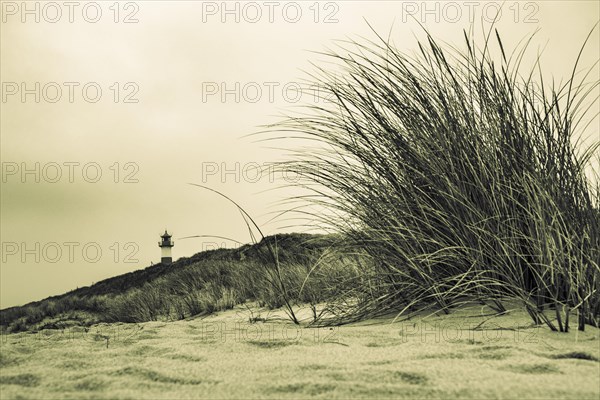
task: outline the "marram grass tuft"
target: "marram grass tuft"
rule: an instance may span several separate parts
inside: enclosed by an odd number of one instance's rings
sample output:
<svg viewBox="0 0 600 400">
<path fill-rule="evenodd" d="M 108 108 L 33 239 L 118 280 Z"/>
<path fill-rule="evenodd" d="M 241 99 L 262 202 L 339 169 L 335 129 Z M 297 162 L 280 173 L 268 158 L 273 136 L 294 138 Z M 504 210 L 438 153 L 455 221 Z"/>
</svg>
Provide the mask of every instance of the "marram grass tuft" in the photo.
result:
<svg viewBox="0 0 600 400">
<path fill-rule="evenodd" d="M 295 137 L 312 141 L 317 145 L 292 151 L 292 159 L 279 167 L 295 169 L 301 177 L 296 184 L 308 190 L 307 195 L 292 199 L 293 209 L 345 235 L 351 248 L 367 256 L 362 277 L 353 285 L 344 282 L 336 301 L 328 306 L 336 322 L 355 320 L 394 310 L 400 313 L 435 307 L 448 313 L 452 307 L 477 300 L 503 313 L 507 301 L 520 301 L 536 323 L 546 323 L 551 330 L 568 331 L 570 315 L 582 330 L 586 324 L 600 326 L 600 206 L 597 170 L 593 181 L 589 179 L 591 161 L 598 157 L 599 140 L 584 148 L 589 110 L 596 106 L 598 81 L 587 82 L 597 63 L 585 73 L 576 73 L 578 58 L 571 77 L 559 87 L 544 81 L 538 62 L 528 74 L 519 74 L 527 45 L 508 55 L 497 32 L 487 35 L 482 50 L 466 32 L 463 50 L 441 45 L 428 34 L 415 55 L 407 55 L 380 37 L 375 41 L 347 42 L 334 52 L 326 53 L 340 69 L 322 69 L 312 76 L 328 103 L 308 106 L 308 112 L 287 118 L 270 129 L 278 137 Z M 498 50 L 498 58 L 491 57 L 492 47 Z"/>
</svg>

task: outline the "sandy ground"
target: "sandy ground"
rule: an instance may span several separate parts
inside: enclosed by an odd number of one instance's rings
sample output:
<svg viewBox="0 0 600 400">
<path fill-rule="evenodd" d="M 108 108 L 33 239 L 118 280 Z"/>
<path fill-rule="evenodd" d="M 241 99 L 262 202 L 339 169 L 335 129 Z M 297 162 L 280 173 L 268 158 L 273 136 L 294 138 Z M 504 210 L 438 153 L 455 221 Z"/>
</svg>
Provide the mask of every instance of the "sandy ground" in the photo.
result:
<svg viewBox="0 0 600 400">
<path fill-rule="evenodd" d="M 554 333 L 543 327 L 531 327 L 529 319 L 521 310 L 488 320 L 489 309 L 478 307 L 465 308 L 446 316 L 426 316 L 402 322 L 380 319 L 330 329 L 297 327 L 282 318 L 283 312 L 262 312 L 260 317 L 268 317 L 266 322 L 248 323 L 252 314 L 243 306 L 226 312 L 185 321 L 102 325 L 94 326 L 86 332 L 82 328 L 2 336 L 0 351 L 0 399 L 79 399 L 114 398 L 119 399 L 276 398 L 411 398 L 600 399 L 600 331 L 588 326 L 586 332 Z"/>
</svg>

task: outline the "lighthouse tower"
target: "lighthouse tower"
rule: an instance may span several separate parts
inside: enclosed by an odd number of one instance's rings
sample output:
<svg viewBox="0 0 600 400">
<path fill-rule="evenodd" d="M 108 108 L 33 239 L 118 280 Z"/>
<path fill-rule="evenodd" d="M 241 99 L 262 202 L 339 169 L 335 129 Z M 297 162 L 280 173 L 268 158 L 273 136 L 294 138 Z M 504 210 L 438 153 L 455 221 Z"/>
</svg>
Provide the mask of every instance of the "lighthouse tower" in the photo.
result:
<svg viewBox="0 0 600 400">
<path fill-rule="evenodd" d="M 174 244 L 171 239 L 172 235 L 169 235 L 165 229 L 165 233 L 161 236 L 162 240 L 158 244 L 161 249 L 161 263 L 166 264 L 171 264 L 172 262 L 171 248 L 175 245 Z"/>
</svg>

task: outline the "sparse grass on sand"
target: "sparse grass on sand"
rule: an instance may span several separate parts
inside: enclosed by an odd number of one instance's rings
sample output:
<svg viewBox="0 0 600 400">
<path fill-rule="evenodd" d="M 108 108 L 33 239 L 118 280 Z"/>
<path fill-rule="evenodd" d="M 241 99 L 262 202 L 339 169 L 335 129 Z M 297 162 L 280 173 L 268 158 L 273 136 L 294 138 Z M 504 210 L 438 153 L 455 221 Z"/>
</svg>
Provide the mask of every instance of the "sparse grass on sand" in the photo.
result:
<svg viewBox="0 0 600 400">
<path fill-rule="evenodd" d="M 489 320 L 491 309 L 479 306 L 467 307 L 448 315 L 435 315 L 393 322 L 393 318 L 385 318 L 332 328 L 309 328 L 292 325 L 281 310 L 271 313 L 267 322 L 249 323 L 249 310 L 242 306 L 206 317 L 168 323 L 159 323 L 95 325 L 87 333 L 82 329 L 11 334 L 2 337 L 0 352 L 0 398 L 78 399 L 107 398 L 123 399 L 268 398 L 493 398 L 515 399 L 532 398 L 598 399 L 600 395 L 600 330 L 589 326 L 585 332 L 555 333 L 544 327 L 532 327 L 528 315 L 518 310 Z"/>
</svg>

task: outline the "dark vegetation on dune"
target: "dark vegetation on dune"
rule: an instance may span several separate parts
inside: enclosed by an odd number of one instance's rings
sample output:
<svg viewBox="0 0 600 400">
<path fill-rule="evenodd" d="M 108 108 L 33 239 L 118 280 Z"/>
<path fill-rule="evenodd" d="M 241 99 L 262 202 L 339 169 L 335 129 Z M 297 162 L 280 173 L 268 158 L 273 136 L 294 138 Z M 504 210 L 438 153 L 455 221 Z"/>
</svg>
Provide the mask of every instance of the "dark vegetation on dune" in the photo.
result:
<svg viewBox="0 0 600 400">
<path fill-rule="evenodd" d="M 291 289 L 287 293 L 296 302 L 310 303 L 324 300 L 332 291 L 321 283 L 328 269 L 323 269 L 311 279 L 306 279 L 308 269 L 339 239 L 332 235 L 281 234 L 267 237 L 257 244 L 242 246 L 236 249 L 220 249 L 202 252 L 188 258 L 181 258 L 170 265 L 159 264 L 101 281 L 91 286 L 79 288 L 59 296 L 55 296 L 19 307 L 8 308 L 0 312 L 0 324 L 6 331 L 15 332 L 25 330 L 48 328 L 60 328 L 81 324 L 85 325 L 100 322 L 136 322 L 181 319 L 200 314 L 231 308 L 236 304 L 248 301 L 257 301 L 262 307 L 277 308 L 283 306 L 283 299 L 276 286 L 268 284 L 267 270 L 272 262 L 267 250 L 269 245 L 277 249 L 278 258 L 283 270 L 282 278 Z M 345 269 L 343 259 L 339 257 L 329 263 L 338 274 Z"/>
</svg>

